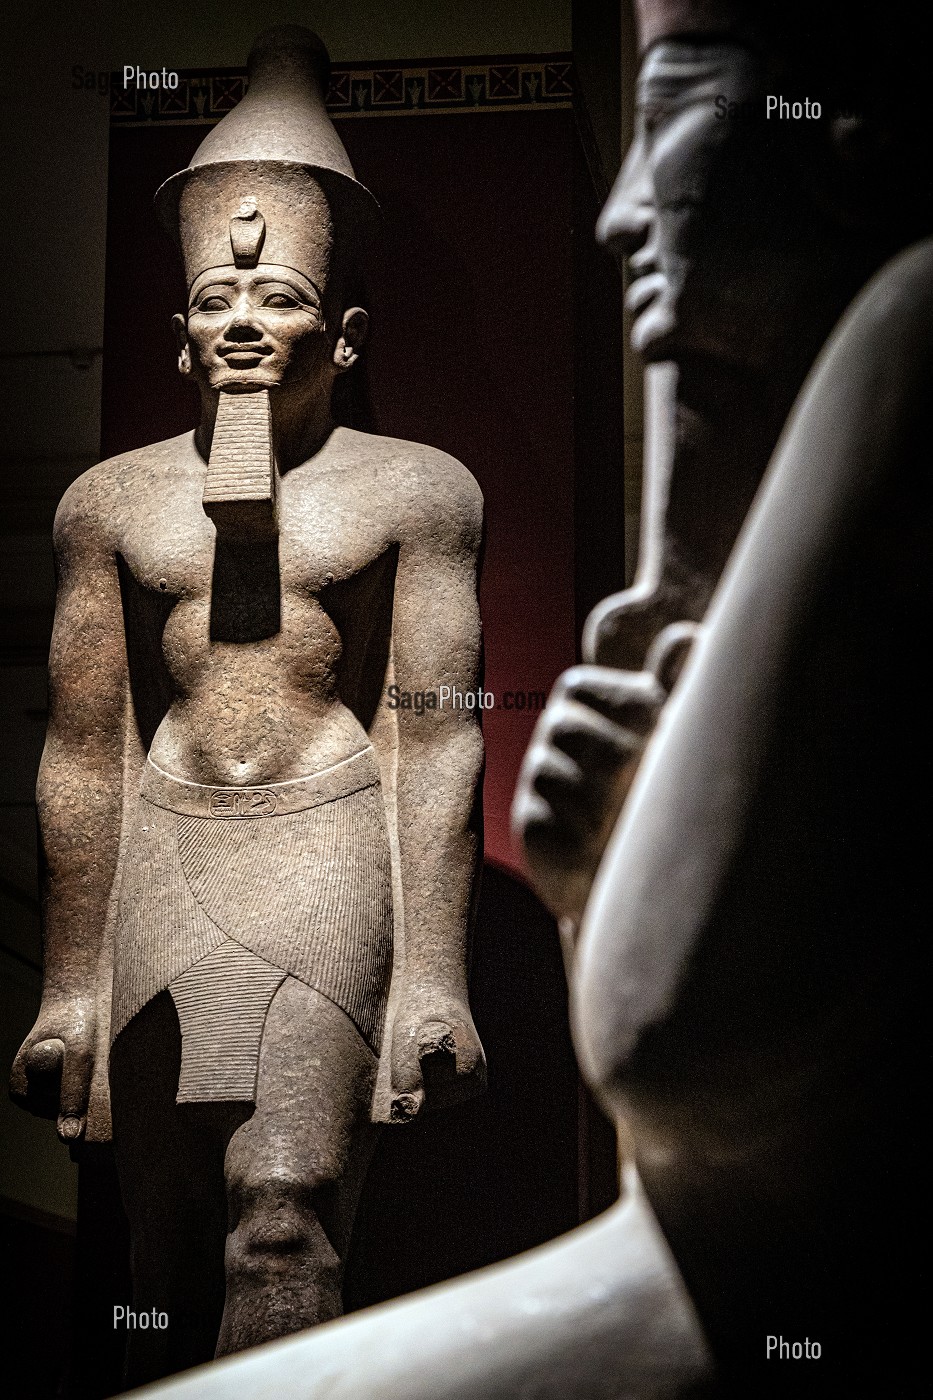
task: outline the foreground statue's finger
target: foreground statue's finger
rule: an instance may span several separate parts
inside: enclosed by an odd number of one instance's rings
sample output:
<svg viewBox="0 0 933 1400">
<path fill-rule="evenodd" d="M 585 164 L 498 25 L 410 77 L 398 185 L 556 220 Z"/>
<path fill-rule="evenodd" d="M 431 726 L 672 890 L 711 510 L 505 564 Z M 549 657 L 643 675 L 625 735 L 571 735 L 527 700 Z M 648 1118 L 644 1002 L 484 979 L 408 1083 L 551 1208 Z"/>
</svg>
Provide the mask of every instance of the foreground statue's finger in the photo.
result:
<svg viewBox="0 0 933 1400">
<path fill-rule="evenodd" d="M 666 626 L 654 640 L 646 656 L 645 669 L 656 676 L 659 684 L 666 694 L 672 690 L 688 658 L 694 642 L 701 631 L 700 625 L 693 622 L 682 621 Z"/>
<path fill-rule="evenodd" d="M 533 794 L 544 801 L 550 813 L 543 829 L 534 830 L 527 825 L 522 835 L 527 844 L 549 847 L 555 839 L 566 846 L 567 857 L 573 859 L 577 849 L 588 845 L 603 823 L 606 797 L 611 781 L 622 765 L 622 759 L 616 759 L 605 772 L 600 765 L 594 770 L 587 768 L 554 745 L 541 745 L 529 758 L 526 771 L 528 785 Z M 554 853 L 560 859 L 559 850 Z"/>
<path fill-rule="evenodd" d="M 552 805 L 556 799 L 561 805 L 568 795 L 583 791 L 588 787 L 587 775 L 575 760 L 550 744 L 535 744 L 526 757 L 525 772 L 530 787 Z"/>
<path fill-rule="evenodd" d="M 594 665 L 580 665 L 572 668 L 559 678 L 552 695 L 552 701 L 556 702 L 563 698 L 573 699 L 611 720 L 643 734 L 653 727 L 658 710 L 667 696 L 653 671 L 647 669 L 640 672 L 625 671 Z"/>
<path fill-rule="evenodd" d="M 616 769 L 637 754 L 644 745 L 640 734 L 606 717 L 582 703 L 568 698 L 555 706 L 547 731 L 550 743 L 578 763 L 590 779 L 608 779 Z"/>
<path fill-rule="evenodd" d="M 526 785 L 520 785 L 513 803 L 512 814 L 512 831 L 531 865 L 542 862 L 558 870 L 576 866 L 592 842 L 594 826 L 588 815 L 588 808 L 577 792 L 553 791 L 554 802 L 549 801 Z"/>
</svg>

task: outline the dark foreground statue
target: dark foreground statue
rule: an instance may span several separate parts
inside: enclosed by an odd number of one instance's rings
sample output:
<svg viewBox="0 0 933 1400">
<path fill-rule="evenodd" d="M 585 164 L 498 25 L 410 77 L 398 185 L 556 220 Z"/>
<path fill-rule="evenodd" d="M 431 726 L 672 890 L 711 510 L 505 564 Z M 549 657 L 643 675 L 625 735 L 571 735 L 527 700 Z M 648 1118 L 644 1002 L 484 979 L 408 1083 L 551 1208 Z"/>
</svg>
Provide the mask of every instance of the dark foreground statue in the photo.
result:
<svg viewBox="0 0 933 1400">
<path fill-rule="evenodd" d="M 483 510 L 477 485 L 461 465 L 432 449 L 333 426 L 332 387 L 357 359 L 367 330 L 367 313 L 352 302 L 354 250 L 375 202 L 357 181 L 322 104 L 327 55 L 309 32 L 285 28 L 265 35 L 251 53 L 249 95 L 205 139 L 190 165 L 160 189 L 156 203 L 184 258 L 189 307 L 175 318 L 181 372 L 195 380 L 203 409 L 198 431 L 103 462 L 69 489 L 55 520 L 59 591 L 50 665 L 51 716 L 37 792 L 45 862 L 45 989 L 39 1017 L 13 1068 L 13 1095 L 55 1118 L 66 1144 L 107 1138 L 112 1108 L 113 1143 L 132 1233 L 134 1310 L 168 1314 L 165 1328 L 130 1331 L 130 1379 L 138 1382 L 332 1318 L 340 1312 L 343 1260 L 377 1122 L 413 1119 L 426 1101 L 422 1062 L 431 1057 L 430 1101 L 447 1101 L 481 1088 L 484 1062 L 466 1001 L 467 932 L 479 843 L 475 820 L 483 744 L 473 710 L 445 709 L 411 721 L 386 709 L 386 685 L 477 687 L 480 639 L 475 577 Z"/>
<path fill-rule="evenodd" d="M 918 686 L 891 681 L 929 622 L 929 506 L 923 402 L 933 331 L 931 184 L 915 163 L 930 127 L 907 17 L 859 6 L 815 17 L 782 5 L 644 3 L 640 18 L 645 55 L 639 83 L 639 138 L 600 223 L 605 238 L 631 257 L 635 341 L 668 392 L 667 455 L 658 451 L 643 562 L 635 588 L 595 610 L 586 637 L 591 657 L 641 672 L 586 666 L 564 677 L 528 755 L 515 813 L 539 887 L 572 936 L 585 906 L 572 983 L 576 1043 L 584 1072 L 614 1115 L 703 1325 L 720 1388 L 740 1394 L 822 1394 L 836 1380 L 860 1395 L 903 1387 L 919 1352 L 915 1292 L 923 1258 L 909 1246 L 920 1198 L 919 1157 L 911 1145 L 924 898 L 916 790 L 923 701 Z M 821 347 L 707 613 L 726 537 L 741 521 L 724 497 L 740 502 L 781 424 L 767 406 L 797 388 Z M 768 117 L 769 96 L 804 101 L 821 97 L 822 126 Z M 665 706 L 691 638 L 694 652 Z M 710 498 L 720 527 L 707 528 Z"/>
</svg>

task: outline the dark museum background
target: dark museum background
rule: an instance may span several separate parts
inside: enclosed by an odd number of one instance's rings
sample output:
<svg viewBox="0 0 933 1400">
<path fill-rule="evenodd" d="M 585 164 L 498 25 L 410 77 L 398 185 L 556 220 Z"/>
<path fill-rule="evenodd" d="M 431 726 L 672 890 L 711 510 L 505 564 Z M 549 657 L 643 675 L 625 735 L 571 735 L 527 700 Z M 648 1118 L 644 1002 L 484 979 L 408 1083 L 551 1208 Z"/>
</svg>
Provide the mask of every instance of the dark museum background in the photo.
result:
<svg viewBox="0 0 933 1400">
<path fill-rule="evenodd" d="M 320 4 L 161 6 L 22 7 L 3 64 L 8 234 L 13 269 L 7 298 L 0 569 L 0 726 L 4 779 L 0 793 L 0 988 L 5 1064 L 9 1064 L 38 1007 L 40 966 L 33 791 L 44 732 L 46 659 L 54 598 L 49 532 L 63 489 L 97 459 L 193 427 L 195 405 L 176 376 L 168 320 L 182 290 L 172 251 L 151 216 L 151 195 L 166 174 L 180 168 L 206 131 L 181 113 L 111 112 L 95 78 L 131 61 L 214 78 L 235 78 L 254 35 L 272 22 L 302 22 L 320 31 L 350 100 L 338 128 L 358 172 L 384 205 L 384 234 L 370 271 L 374 332 L 358 407 L 373 430 L 427 442 L 459 456 L 479 478 L 487 503 L 488 533 L 482 589 L 487 689 L 545 691 L 575 655 L 581 620 L 595 600 L 621 585 L 633 566 L 641 431 L 636 375 L 623 374 L 621 288 L 616 271 L 592 244 L 595 217 L 620 158 L 633 64 L 631 36 L 619 33 L 618 6 L 555 0 Z M 568 1229 L 608 1203 L 613 1189 L 612 1138 L 580 1092 L 567 1030 L 563 975 L 553 924 L 522 882 L 506 831 L 511 789 L 534 718 L 497 709 L 486 717 L 486 874 L 474 955 L 473 1006 L 491 1065 L 486 1099 L 384 1139 L 363 1202 L 347 1283 L 347 1306 L 361 1306 L 504 1257 Z M 73 1395 L 105 1394 L 116 1383 L 118 1359 L 101 1317 L 125 1293 L 124 1238 L 107 1161 L 88 1163 L 81 1185 L 51 1126 L 16 1111 L 3 1095 L 0 1206 L 7 1358 L 30 1358 L 24 1396 L 58 1394 L 78 1297 Z M 111 1252 L 83 1245 L 103 1228 Z M 626 457 L 625 504 L 618 463 Z M 405 110 L 391 102 L 398 81 Z"/>
</svg>

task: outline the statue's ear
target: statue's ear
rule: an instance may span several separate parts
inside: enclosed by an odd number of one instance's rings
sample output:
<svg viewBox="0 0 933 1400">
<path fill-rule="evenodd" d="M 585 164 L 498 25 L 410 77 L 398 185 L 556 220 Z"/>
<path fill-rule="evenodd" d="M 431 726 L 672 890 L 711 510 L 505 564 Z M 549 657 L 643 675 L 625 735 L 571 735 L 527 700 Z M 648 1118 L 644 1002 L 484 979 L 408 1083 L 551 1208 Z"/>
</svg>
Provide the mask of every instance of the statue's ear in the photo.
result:
<svg viewBox="0 0 933 1400">
<path fill-rule="evenodd" d="M 882 113 L 870 111 L 854 112 L 841 111 L 832 117 L 830 123 L 830 137 L 834 153 L 845 169 L 860 174 L 864 168 L 876 165 L 885 158 L 895 138 L 892 126 Z"/>
<path fill-rule="evenodd" d="M 345 311 L 342 320 L 342 332 L 334 347 L 333 362 L 338 372 L 342 372 L 350 368 L 358 358 L 368 332 L 369 317 L 366 311 L 357 306 Z"/>
<path fill-rule="evenodd" d="M 182 314 L 177 314 L 172 317 L 172 326 L 178 348 L 178 364 L 179 372 L 183 375 L 189 375 L 192 369 L 186 319 Z"/>
<path fill-rule="evenodd" d="M 824 168 L 814 171 L 817 203 L 828 208 L 848 227 L 877 223 L 879 207 L 883 206 L 900 171 L 898 147 L 903 138 L 884 110 L 866 105 L 865 111 L 838 109 L 826 123 L 828 160 Z"/>
</svg>

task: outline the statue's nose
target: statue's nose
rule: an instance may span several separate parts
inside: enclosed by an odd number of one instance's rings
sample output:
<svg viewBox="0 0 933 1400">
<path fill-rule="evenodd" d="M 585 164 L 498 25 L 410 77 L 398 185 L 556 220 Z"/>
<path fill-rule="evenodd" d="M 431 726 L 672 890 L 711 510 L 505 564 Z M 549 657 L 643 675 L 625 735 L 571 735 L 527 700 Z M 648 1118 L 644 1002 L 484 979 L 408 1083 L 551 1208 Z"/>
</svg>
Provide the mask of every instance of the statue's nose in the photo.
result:
<svg viewBox="0 0 933 1400">
<path fill-rule="evenodd" d="M 246 310 L 238 308 L 225 331 L 225 339 L 240 342 L 254 342 L 262 339 L 264 333 L 262 329 L 255 324 Z"/>
<path fill-rule="evenodd" d="M 632 256 L 645 244 L 651 231 L 655 215 L 653 191 L 650 173 L 641 141 L 637 139 L 631 148 L 597 223 L 597 239 L 619 256 Z"/>
</svg>

